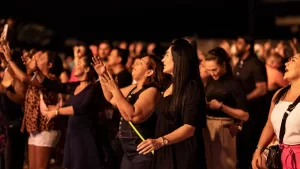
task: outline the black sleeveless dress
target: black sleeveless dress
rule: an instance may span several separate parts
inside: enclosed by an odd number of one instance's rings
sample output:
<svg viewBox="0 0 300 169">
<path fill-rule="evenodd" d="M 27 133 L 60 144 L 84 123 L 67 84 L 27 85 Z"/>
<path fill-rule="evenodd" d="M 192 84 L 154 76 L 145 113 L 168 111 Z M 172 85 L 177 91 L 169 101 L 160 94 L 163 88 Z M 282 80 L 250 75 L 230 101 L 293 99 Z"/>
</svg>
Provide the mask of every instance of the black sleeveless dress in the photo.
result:
<svg viewBox="0 0 300 169">
<path fill-rule="evenodd" d="M 138 144 L 142 142 L 142 141 L 132 128 L 127 121 L 122 118 L 121 117 L 119 128 L 119 137 L 124 153 L 123 159 L 122 160 L 121 169 L 150 169 L 153 156 L 151 153 L 144 155 L 140 154 L 136 151 Z M 154 112 L 147 120 L 141 123 L 137 124 L 133 124 L 140 133 L 144 138 L 145 139 L 154 137 L 155 129 L 156 117 Z M 133 94 L 132 91 L 136 88 L 134 88 L 127 97 L 127 100 L 133 105 L 137 100 L 142 92 L 148 88 L 143 88 L 137 92 Z"/>
</svg>

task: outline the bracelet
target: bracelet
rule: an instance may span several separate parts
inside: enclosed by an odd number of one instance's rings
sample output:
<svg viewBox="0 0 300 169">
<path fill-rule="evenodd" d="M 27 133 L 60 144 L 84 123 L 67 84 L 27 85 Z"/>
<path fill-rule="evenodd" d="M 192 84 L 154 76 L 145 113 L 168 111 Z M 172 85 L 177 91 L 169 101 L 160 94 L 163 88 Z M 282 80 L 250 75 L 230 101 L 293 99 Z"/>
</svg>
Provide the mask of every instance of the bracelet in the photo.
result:
<svg viewBox="0 0 300 169">
<path fill-rule="evenodd" d="M 12 59 L 8 61 L 7 62 L 9 66 L 10 62 L 14 61 Z"/>
<path fill-rule="evenodd" d="M 162 136 L 163 137 L 161 137 L 163 142 L 163 146 L 165 146 L 169 144 L 169 142 L 166 138 Z"/>
<path fill-rule="evenodd" d="M 55 112 L 55 115 L 58 116 L 59 114 L 59 108 L 57 108 Z"/>
<path fill-rule="evenodd" d="M 258 149 L 262 151 L 265 149 L 259 146 L 256 146 L 256 149 Z"/>
</svg>

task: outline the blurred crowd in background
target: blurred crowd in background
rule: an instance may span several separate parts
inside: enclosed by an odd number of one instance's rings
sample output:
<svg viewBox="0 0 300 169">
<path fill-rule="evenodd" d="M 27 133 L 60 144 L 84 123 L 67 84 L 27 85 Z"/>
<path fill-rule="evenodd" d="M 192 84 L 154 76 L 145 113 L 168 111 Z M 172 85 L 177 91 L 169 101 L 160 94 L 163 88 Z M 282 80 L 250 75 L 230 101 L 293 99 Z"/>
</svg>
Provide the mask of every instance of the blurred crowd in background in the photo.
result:
<svg viewBox="0 0 300 169">
<path fill-rule="evenodd" d="M 240 50 L 238 46 L 240 42 L 238 37 L 235 39 L 200 39 L 196 36 L 188 36 L 184 37 L 174 37 L 173 40 L 161 42 L 156 40 L 150 41 L 137 40 L 133 41 L 121 40 L 120 39 L 114 40 L 96 39 L 92 42 L 86 42 L 76 39 L 76 37 L 68 39 L 64 39 L 63 47 L 56 50 L 63 63 L 63 71 L 59 76 L 61 83 L 72 82 L 78 81 L 74 74 L 75 61 L 82 55 L 87 47 L 91 50 L 93 55 L 101 58 L 112 71 L 125 69 L 130 73 L 135 60 L 139 56 L 144 53 L 151 54 L 158 56 L 162 59 L 170 44 L 177 39 L 182 38 L 190 42 L 196 51 L 199 61 L 199 68 L 202 81 L 206 84 L 208 77 L 211 76 L 211 72 L 206 70 L 204 62 L 208 51 L 216 47 L 221 47 L 226 51 L 232 70 L 240 64 L 238 53 Z M 255 40 L 255 44 L 251 46 L 257 57 L 264 65 L 266 69 L 267 81 L 267 90 L 266 95 L 268 99 L 267 105 L 270 103 L 274 93 L 280 88 L 289 84 L 289 82 L 283 79 L 285 69 L 284 64 L 288 62 L 290 58 L 298 53 L 300 45 L 296 37 L 292 39 L 277 40 L 269 39 L 259 39 Z M 28 54 L 33 55 L 38 51 L 42 49 L 47 49 L 47 45 L 52 41 L 51 36 L 55 33 L 43 25 L 35 24 L 23 24 L 22 27 L 18 26 L 13 18 L 9 18 L 0 20 L 0 32 L 2 32 L 4 24 L 8 24 L 9 32 L 8 30 L 7 41 L 9 41 L 9 45 L 13 51 L 15 59 L 22 64 L 21 56 Z M 54 154 L 53 153 L 51 162 L 57 166 L 60 166 L 62 161 L 63 145 L 65 131 L 64 131 Z M 108 134 L 111 140 L 115 135 L 118 124 L 118 119 L 111 124 L 111 134 Z M 108 104 L 105 110 L 106 115 L 113 111 L 112 106 Z M 1 71 L 1 79 L 3 76 L 5 66 Z M 127 52 L 120 54 L 119 48 Z"/>
</svg>

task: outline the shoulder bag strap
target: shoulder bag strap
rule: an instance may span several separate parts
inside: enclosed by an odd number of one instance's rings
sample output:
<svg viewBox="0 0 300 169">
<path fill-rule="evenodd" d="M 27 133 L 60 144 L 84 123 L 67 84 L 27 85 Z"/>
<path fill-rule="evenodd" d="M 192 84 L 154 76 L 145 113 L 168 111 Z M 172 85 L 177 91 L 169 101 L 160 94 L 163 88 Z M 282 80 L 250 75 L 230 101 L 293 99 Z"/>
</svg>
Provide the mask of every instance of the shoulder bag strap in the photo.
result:
<svg viewBox="0 0 300 169">
<path fill-rule="evenodd" d="M 284 114 L 282 120 L 280 128 L 279 138 L 279 142 L 280 144 L 284 141 L 283 140 L 285 133 L 286 122 L 287 118 L 289 115 L 297 105 L 300 101 L 300 94 L 295 101 L 291 104 L 290 104 L 288 108 Z"/>
</svg>

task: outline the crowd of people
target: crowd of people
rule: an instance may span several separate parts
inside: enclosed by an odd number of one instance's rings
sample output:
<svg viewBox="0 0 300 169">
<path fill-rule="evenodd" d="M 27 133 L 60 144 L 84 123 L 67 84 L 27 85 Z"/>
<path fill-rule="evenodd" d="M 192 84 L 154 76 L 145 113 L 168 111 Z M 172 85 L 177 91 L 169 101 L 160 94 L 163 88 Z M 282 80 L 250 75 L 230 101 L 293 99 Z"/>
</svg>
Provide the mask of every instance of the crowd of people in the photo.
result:
<svg viewBox="0 0 300 169">
<path fill-rule="evenodd" d="M 73 46 L 73 55 L 67 55 L 63 58 L 59 57 L 55 51 L 21 48 L 23 46 L 11 45 L 10 38 L 6 40 L 1 35 L 0 48 L 1 67 L 0 72 L 1 82 L 0 87 L 1 137 L 1 169 L 23 169 L 25 159 L 29 169 L 48 169 L 54 158 L 57 165 L 62 161 L 62 167 L 68 169 L 231 169 L 266 168 L 267 147 L 279 141 L 282 150 L 281 161 L 283 169 L 300 169 L 300 137 L 299 117 L 296 113 L 300 109 L 296 104 L 284 124 L 282 118 L 286 110 L 299 96 L 300 58 L 297 40 L 293 39 L 287 43 L 281 41 L 274 45 L 270 40 L 263 43 L 256 43 L 250 36 L 240 36 L 234 42 L 224 41 L 208 51 L 201 50 L 194 38 L 187 37 L 173 40 L 166 49 L 158 43 L 149 43 L 120 41 L 114 45 L 105 39 L 98 44 L 77 44 Z M 285 125 L 285 136 L 280 136 L 282 124 Z"/>
</svg>

